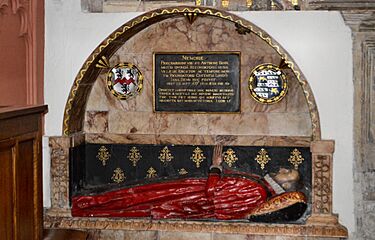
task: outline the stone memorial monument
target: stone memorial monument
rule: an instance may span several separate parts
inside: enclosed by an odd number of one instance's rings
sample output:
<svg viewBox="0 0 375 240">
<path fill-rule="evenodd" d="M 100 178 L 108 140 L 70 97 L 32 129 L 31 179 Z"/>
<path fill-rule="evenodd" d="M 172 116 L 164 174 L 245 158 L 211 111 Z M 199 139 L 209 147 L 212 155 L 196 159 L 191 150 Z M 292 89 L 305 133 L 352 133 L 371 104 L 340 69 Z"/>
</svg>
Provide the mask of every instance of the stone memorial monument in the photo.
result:
<svg viewBox="0 0 375 240">
<path fill-rule="evenodd" d="M 247 21 L 227 12 L 208 8 L 187 6 L 153 10 L 133 19 L 116 30 L 97 47 L 84 63 L 75 80 L 66 104 L 63 126 L 63 136 L 50 138 L 52 179 L 52 206 L 46 213 L 45 226 L 50 227 L 84 229 L 94 232 L 105 230 L 114 232 L 127 230 L 177 232 L 203 232 L 343 238 L 347 236 L 347 229 L 338 223 L 338 215 L 332 214 L 332 172 L 334 141 L 321 139 L 319 116 L 313 94 L 305 77 L 285 50 L 265 32 Z"/>
</svg>

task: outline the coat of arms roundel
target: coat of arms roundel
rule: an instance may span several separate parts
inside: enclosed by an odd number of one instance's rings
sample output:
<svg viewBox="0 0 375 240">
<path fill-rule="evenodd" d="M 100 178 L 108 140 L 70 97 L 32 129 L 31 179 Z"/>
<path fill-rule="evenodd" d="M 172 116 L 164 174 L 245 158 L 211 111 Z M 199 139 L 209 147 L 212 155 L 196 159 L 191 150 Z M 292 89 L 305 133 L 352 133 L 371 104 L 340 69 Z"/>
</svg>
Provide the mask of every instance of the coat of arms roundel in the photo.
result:
<svg viewBox="0 0 375 240">
<path fill-rule="evenodd" d="M 108 73 L 107 80 L 107 85 L 112 94 L 121 100 L 125 100 L 129 98 L 137 95 L 141 92 L 143 85 L 143 76 L 141 72 L 136 65 L 129 63 L 120 63 L 110 69 Z"/>
<path fill-rule="evenodd" d="M 281 69 L 276 66 L 272 64 L 263 64 L 258 66 L 252 71 L 250 76 L 248 85 L 251 95 L 256 101 L 261 103 L 268 104 L 276 103 L 282 100 L 285 96 L 287 92 L 287 80 L 285 74 L 281 70 Z"/>
</svg>

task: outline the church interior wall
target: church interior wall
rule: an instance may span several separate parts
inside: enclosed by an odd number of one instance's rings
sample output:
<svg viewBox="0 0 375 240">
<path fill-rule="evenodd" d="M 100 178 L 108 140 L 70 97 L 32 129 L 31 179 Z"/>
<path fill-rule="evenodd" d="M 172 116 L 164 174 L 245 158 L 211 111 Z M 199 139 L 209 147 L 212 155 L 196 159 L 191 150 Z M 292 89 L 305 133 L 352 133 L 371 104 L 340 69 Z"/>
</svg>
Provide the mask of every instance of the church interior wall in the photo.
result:
<svg viewBox="0 0 375 240">
<path fill-rule="evenodd" d="M 341 223 L 347 227 L 350 233 L 354 231 L 353 160 L 353 95 L 352 72 L 352 43 L 350 29 L 345 24 L 338 12 L 330 12 L 317 11 L 313 12 L 241 12 L 236 14 L 250 21 L 267 32 L 285 48 L 294 59 L 304 74 L 313 91 L 320 115 L 322 139 L 333 139 L 336 143 L 334 159 L 334 193 L 333 200 L 334 212 L 340 214 Z M 67 0 L 46 1 L 45 81 L 45 101 L 49 106 L 49 112 L 46 118 L 46 136 L 61 135 L 63 114 L 65 103 L 77 72 L 95 47 L 115 29 L 140 13 L 83 13 L 80 8 L 79 1 Z M 48 141 L 46 137 L 44 144 L 44 179 L 49 179 Z M 49 181 L 44 180 L 44 206 L 49 207 Z"/>
</svg>

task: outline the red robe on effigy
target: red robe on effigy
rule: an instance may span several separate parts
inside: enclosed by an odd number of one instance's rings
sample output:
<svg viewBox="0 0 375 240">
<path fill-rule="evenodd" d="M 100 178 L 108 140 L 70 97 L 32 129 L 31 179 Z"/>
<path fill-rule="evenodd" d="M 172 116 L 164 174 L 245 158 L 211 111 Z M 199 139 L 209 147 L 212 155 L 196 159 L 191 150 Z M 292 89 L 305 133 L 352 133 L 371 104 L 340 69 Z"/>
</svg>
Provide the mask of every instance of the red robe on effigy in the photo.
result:
<svg viewBox="0 0 375 240">
<path fill-rule="evenodd" d="M 263 203 L 267 200 L 267 193 L 275 194 L 265 181 L 261 180 L 258 176 L 221 176 L 220 174 L 210 173 L 208 178 L 191 178 L 167 181 L 160 183 L 152 183 L 140 186 L 136 186 L 108 192 L 102 194 L 91 196 L 77 196 L 72 198 L 72 215 L 82 217 L 149 217 L 155 219 L 217 219 L 222 220 L 241 219 L 245 219 L 251 210 Z"/>
</svg>

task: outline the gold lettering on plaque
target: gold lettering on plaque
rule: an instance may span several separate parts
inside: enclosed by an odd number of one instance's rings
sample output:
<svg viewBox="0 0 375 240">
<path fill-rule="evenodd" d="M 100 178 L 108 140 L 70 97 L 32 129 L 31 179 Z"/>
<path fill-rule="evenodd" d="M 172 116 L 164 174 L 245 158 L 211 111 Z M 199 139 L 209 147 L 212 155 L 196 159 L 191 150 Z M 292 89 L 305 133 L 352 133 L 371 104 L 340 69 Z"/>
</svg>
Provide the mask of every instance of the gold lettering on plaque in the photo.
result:
<svg viewBox="0 0 375 240">
<path fill-rule="evenodd" d="M 108 150 L 105 146 L 101 146 L 99 149 L 96 157 L 101 161 L 103 166 L 105 166 L 111 155 L 108 151 Z"/>
<path fill-rule="evenodd" d="M 171 153 L 167 146 L 165 146 L 160 152 L 159 158 L 161 162 L 165 163 L 169 162 L 174 158 Z"/>
<path fill-rule="evenodd" d="M 267 151 L 263 148 L 258 152 L 257 158 L 256 156 L 255 160 L 256 160 L 258 164 L 260 164 L 262 171 L 265 167 L 265 166 L 271 159 L 268 155 Z"/>
<path fill-rule="evenodd" d="M 196 165 L 197 168 L 199 168 L 201 163 L 207 158 L 204 155 L 202 150 L 198 147 L 197 146 L 193 152 L 192 156 L 190 158 Z"/>
<path fill-rule="evenodd" d="M 304 161 L 304 159 L 301 154 L 301 153 L 298 149 L 294 149 L 291 153 L 291 155 L 288 160 L 294 167 L 297 171 L 298 170 L 298 166 Z"/>
<path fill-rule="evenodd" d="M 142 157 L 142 156 L 139 151 L 136 147 L 132 147 L 130 150 L 130 151 L 127 157 L 132 163 L 133 166 L 135 167 L 137 163 Z"/>
</svg>

